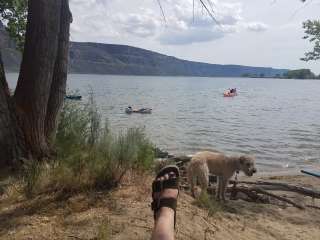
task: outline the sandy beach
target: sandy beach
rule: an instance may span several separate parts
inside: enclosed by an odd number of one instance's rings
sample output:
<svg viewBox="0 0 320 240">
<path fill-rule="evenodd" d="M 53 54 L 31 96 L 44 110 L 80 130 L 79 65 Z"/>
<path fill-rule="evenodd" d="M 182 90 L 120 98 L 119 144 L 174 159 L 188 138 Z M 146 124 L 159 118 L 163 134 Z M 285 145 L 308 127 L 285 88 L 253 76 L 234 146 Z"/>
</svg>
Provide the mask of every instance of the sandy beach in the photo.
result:
<svg viewBox="0 0 320 240">
<path fill-rule="evenodd" d="M 150 239 L 153 223 L 153 217 L 150 207 L 150 184 L 152 180 L 152 176 L 142 176 L 141 180 L 124 182 L 121 187 L 111 192 L 90 192 L 86 194 L 64 195 L 40 195 L 32 200 L 26 200 L 18 194 L 8 196 L 7 191 L 0 197 L 0 239 L 15 239 L 19 240 L 32 239 L 135 239 Z M 280 203 L 276 205 L 251 203 L 242 200 L 230 201 L 224 205 L 223 210 L 217 210 L 212 216 L 208 216 L 208 210 L 197 207 L 193 198 L 187 193 L 181 192 L 178 205 L 176 239 L 244 239 L 248 240 L 261 239 L 298 239 L 313 240 L 318 238 L 320 233 L 320 209 L 306 208 L 306 210 L 300 210 L 289 205 Z M 256 180 L 280 181 L 319 190 L 320 183 L 319 179 L 307 176 L 285 175 L 287 176 L 269 176 L 257 177 Z M 292 200 L 304 205 L 312 205 L 320 208 L 320 199 L 315 200 L 295 193 L 278 193 Z"/>
</svg>

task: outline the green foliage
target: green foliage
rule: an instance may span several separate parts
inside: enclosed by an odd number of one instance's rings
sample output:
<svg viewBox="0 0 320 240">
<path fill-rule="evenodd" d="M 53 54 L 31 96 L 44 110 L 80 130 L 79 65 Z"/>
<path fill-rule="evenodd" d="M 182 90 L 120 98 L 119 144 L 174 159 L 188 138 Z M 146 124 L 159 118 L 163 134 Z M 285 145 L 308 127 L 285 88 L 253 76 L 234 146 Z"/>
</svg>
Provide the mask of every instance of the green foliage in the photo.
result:
<svg viewBox="0 0 320 240">
<path fill-rule="evenodd" d="M 287 72 L 287 73 L 283 75 L 284 78 L 295 79 L 315 79 L 316 77 L 316 75 L 309 69 L 299 69 L 297 70 L 291 70 Z"/>
<path fill-rule="evenodd" d="M 33 160 L 27 160 L 29 161 L 25 161 L 23 172 L 23 176 L 24 188 L 23 190 L 27 198 L 28 197 L 29 198 L 33 196 L 34 194 L 34 190 L 36 189 L 41 173 L 42 169 L 42 165 L 37 161 Z"/>
<path fill-rule="evenodd" d="M 0 3 L 0 14 L 1 18 L 0 20 L 1 20 L 8 24 L 6 24 L 6 29 L 9 33 L 10 37 L 16 41 L 17 47 L 18 50 L 23 51 L 25 38 L 27 18 L 28 10 L 27 12 L 28 6 L 28 1 L 26 0 L 1 0 Z"/>
<path fill-rule="evenodd" d="M 219 202 L 212 196 L 205 192 L 201 192 L 201 194 L 197 200 L 195 201 L 195 205 L 201 208 L 207 209 L 208 211 L 208 216 L 212 216 L 216 213 L 223 210 L 223 205 Z"/>
<path fill-rule="evenodd" d="M 247 78 L 252 76 L 251 75 L 250 73 L 244 73 L 240 76 L 243 77 Z"/>
<path fill-rule="evenodd" d="M 318 20 L 309 20 L 303 23 L 303 27 L 305 31 L 305 34 L 304 39 L 308 39 L 310 42 L 314 44 L 313 50 L 309 52 L 305 53 L 305 57 L 303 58 L 301 58 L 301 60 L 306 61 L 315 60 L 319 60 L 320 58 L 320 21 Z"/>
<path fill-rule="evenodd" d="M 101 225 L 100 225 L 98 229 L 98 233 L 97 240 L 107 240 L 111 239 L 110 221 L 109 219 L 108 219 L 106 220 L 104 220 Z"/>
<path fill-rule="evenodd" d="M 85 190 L 95 188 L 109 189 L 117 186 L 120 182 L 125 174 L 130 170 L 150 170 L 153 163 L 154 155 L 154 145 L 145 137 L 144 129 L 138 128 L 131 128 L 126 131 L 115 134 L 111 133 L 107 120 L 102 128 L 101 118 L 95 103 L 93 94 L 91 92 L 87 105 L 77 101 L 66 101 L 61 115 L 55 144 L 57 156 L 54 160 L 45 165 L 41 164 L 37 165 L 29 164 L 26 165 L 25 178 L 26 188 L 25 194 L 31 196 L 35 192 L 41 188 L 51 191 L 65 191 L 69 192 Z"/>
</svg>

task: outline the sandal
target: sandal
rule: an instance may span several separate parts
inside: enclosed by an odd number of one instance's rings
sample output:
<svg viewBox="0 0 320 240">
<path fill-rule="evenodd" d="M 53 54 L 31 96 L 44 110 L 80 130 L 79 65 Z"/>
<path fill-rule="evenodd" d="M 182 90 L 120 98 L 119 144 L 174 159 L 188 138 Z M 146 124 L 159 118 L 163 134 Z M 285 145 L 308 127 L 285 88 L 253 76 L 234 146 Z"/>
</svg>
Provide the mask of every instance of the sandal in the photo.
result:
<svg viewBox="0 0 320 240">
<path fill-rule="evenodd" d="M 173 165 L 168 165 L 160 170 L 156 177 L 156 179 L 157 179 L 168 174 L 172 172 L 175 174 L 175 177 L 169 176 L 169 179 L 161 181 L 159 180 L 154 180 L 152 184 L 152 195 L 153 201 L 151 205 L 151 207 L 154 212 L 154 218 L 156 221 L 156 215 L 159 210 L 163 207 L 167 207 L 173 209 L 174 211 L 174 228 L 176 225 L 176 217 L 177 199 L 179 195 L 179 180 L 180 174 L 179 169 L 177 166 Z M 177 198 L 160 198 L 160 196 L 157 198 L 154 197 L 156 193 L 161 193 L 161 192 L 166 189 L 178 189 L 178 193 Z"/>
</svg>

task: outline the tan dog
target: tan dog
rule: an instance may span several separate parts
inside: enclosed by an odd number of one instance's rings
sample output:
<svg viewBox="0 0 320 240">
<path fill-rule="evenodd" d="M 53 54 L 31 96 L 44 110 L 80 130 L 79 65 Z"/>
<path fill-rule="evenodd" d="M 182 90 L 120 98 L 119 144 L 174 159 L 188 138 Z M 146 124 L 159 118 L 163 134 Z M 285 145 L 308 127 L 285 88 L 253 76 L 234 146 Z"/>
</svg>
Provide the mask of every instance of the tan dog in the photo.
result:
<svg viewBox="0 0 320 240">
<path fill-rule="evenodd" d="M 228 157 L 221 153 L 205 151 L 196 154 L 192 157 L 191 161 L 188 166 L 188 177 L 193 197 L 195 197 L 194 189 L 197 178 L 201 187 L 202 191 L 206 191 L 209 183 L 209 173 L 217 176 L 218 178 L 217 186 L 216 191 L 216 195 L 217 201 L 221 199 L 225 201 L 225 193 L 226 189 L 229 179 L 233 176 L 236 171 L 243 171 L 247 176 L 251 176 L 257 172 L 255 165 L 255 161 L 253 157 L 247 156 L 242 156 L 238 157 L 234 156 Z"/>
</svg>

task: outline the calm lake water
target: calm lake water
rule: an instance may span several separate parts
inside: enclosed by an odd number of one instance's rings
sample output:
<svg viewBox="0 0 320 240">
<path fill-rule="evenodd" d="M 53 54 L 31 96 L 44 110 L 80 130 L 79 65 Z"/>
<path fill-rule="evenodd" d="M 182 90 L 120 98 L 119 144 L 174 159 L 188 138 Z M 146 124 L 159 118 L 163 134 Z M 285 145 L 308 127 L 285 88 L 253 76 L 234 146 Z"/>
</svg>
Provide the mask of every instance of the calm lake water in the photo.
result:
<svg viewBox="0 0 320 240">
<path fill-rule="evenodd" d="M 145 127 L 147 134 L 156 145 L 174 154 L 191 154 L 197 151 L 214 149 L 224 151 L 230 154 L 237 154 L 248 153 L 256 156 L 259 169 L 266 171 L 295 171 L 301 168 L 320 164 L 320 81 L 304 80 L 225 78 L 171 77 L 112 76 L 108 75 L 69 75 L 68 90 L 79 90 L 82 95 L 86 96 L 90 85 L 94 91 L 98 105 L 104 117 L 108 118 L 113 129 L 120 130 L 135 126 Z M 153 113 L 149 115 L 125 114 L 125 109 L 129 104 L 136 108 L 145 107 L 153 108 Z M 237 87 L 240 96 L 233 98 L 226 98 L 222 96 L 223 91 L 230 87 Z M 18 74 L 8 74 L 9 84 L 13 87 Z"/>
</svg>

